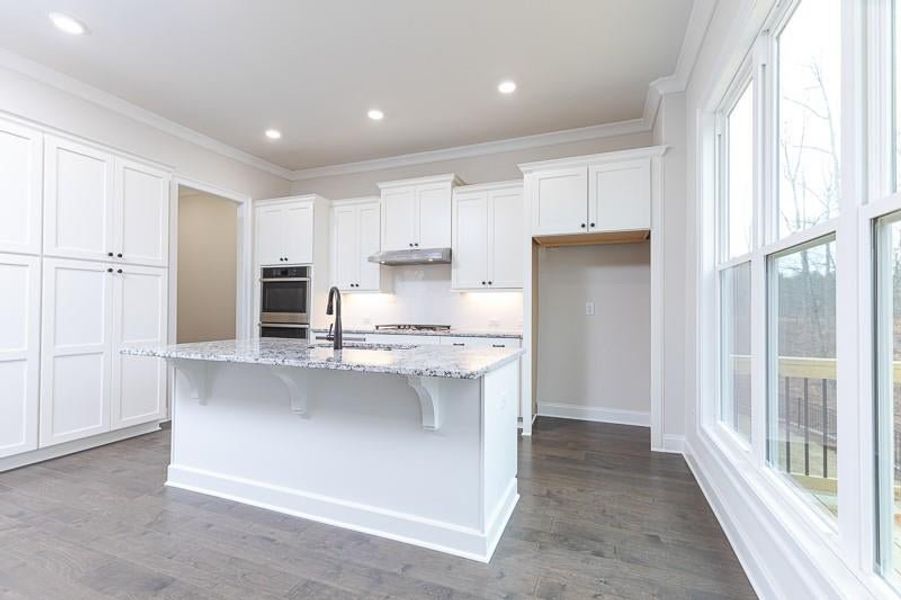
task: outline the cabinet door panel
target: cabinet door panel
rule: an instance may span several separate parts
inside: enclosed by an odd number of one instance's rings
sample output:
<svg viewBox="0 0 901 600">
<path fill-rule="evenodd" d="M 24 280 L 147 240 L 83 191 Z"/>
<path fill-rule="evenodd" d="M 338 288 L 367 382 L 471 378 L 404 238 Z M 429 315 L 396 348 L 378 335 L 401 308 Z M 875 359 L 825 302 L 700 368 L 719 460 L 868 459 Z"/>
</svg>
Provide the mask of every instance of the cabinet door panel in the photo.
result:
<svg viewBox="0 0 901 600">
<path fill-rule="evenodd" d="M 111 429 L 122 428 L 160 419 L 164 411 L 166 394 L 166 376 L 165 363 L 160 359 L 122 355 L 120 351 L 127 347 L 162 345 L 166 342 L 167 312 L 167 278 L 165 269 L 139 266 L 125 266 L 122 274 L 116 274 L 113 297 L 114 316 L 113 327 Z"/>
<path fill-rule="evenodd" d="M 0 255 L 0 416 L 0 457 L 37 449 L 38 433 L 39 369 L 40 281 L 40 258 L 31 256 Z"/>
<path fill-rule="evenodd" d="M 451 244 L 451 186 L 447 184 L 418 186 L 416 191 L 417 197 L 417 221 L 418 235 L 414 242 L 418 242 L 420 248 L 448 248 Z"/>
<path fill-rule="evenodd" d="M 256 262 L 260 265 L 270 265 L 285 264 L 280 259 L 285 257 L 283 241 L 285 228 L 283 206 L 263 206 L 256 209 L 255 236 L 256 240 Z"/>
<path fill-rule="evenodd" d="M 380 251 L 380 207 L 378 201 L 358 206 L 359 276 L 357 281 L 359 285 L 358 290 L 367 291 L 379 291 L 381 284 L 381 265 L 369 262 L 368 258 Z"/>
<path fill-rule="evenodd" d="M 521 288 L 523 284 L 523 264 L 525 252 L 522 241 L 524 233 L 524 213 L 521 188 L 491 192 L 489 206 L 490 242 L 489 255 L 491 288 L 495 289 L 499 288 L 512 289 Z"/>
<path fill-rule="evenodd" d="M 588 231 L 581 225 L 587 225 L 587 202 L 588 194 L 587 167 L 577 167 L 544 171 L 532 173 L 532 235 L 541 235 L 577 233 Z"/>
<path fill-rule="evenodd" d="M 460 194 L 454 200 L 454 242 L 452 250 L 452 287 L 456 289 L 487 289 L 488 273 L 488 197 L 486 192 L 476 194 Z"/>
<path fill-rule="evenodd" d="M 121 160 L 117 164 L 117 173 L 116 233 L 115 252 L 123 254 L 123 260 L 128 263 L 155 266 L 166 266 L 168 262 L 169 175 L 164 172 L 134 162 Z"/>
<path fill-rule="evenodd" d="M 0 121 L 0 252 L 16 252 L 39 254 L 41 250 L 41 210 L 42 188 L 42 133 L 14 124 Z"/>
<path fill-rule="evenodd" d="M 287 205 L 284 210 L 284 255 L 290 264 L 309 264 L 313 262 L 313 206 L 311 202 L 295 205 Z"/>
<path fill-rule="evenodd" d="M 111 155 L 69 141 L 48 137 L 45 142 L 44 195 L 44 253 L 52 256 L 103 260 L 108 258 L 107 253 L 114 250 L 112 218 L 113 189 L 114 185 L 113 162 Z"/>
<path fill-rule="evenodd" d="M 589 221 L 594 224 L 591 231 L 610 231 L 650 229 L 650 203 L 651 199 L 650 162 L 646 159 L 642 160 L 592 166 L 589 169 Z"/>
<path fill-rule="evenodd" d="M 88 262 L 45 258 L 43 272 L 40 425 L 40 446 L 44 447 L 109 431 L 110 397 L 110 345 L 112 286 L 114 275 L 107 272 L 107 265 Z"/>
<path fill-rule="evenodd" d="M 357 283 L 359 278 L 359 255 L 358 251 L 359 239 L 357 227 L 358 223 L 358 212 L 356 206 L 342 206 L 334 208 L 332 213 L 334 232 L 333 240 L 334 274 L 334 283 L 339 289 L 348 291 L 355 289 L 350 286 Z"/>
<path fill-rule="evenodd" d="M 382 192 L 382 250 L 394 250 L 409 249 L 412 243 L 417 242 L 416 223 L 416 194 L 413 188 L 388 189 Z"/>
</svg>

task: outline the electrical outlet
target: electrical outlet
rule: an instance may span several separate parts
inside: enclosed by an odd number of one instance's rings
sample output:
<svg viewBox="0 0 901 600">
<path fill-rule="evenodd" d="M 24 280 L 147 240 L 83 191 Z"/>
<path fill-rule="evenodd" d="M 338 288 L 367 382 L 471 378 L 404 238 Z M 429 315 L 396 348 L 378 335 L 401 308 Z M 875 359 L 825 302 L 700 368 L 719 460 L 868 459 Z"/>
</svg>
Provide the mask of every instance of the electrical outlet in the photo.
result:
<svg viewBox="0 0 901 600">
<path fill-rule="evenodd" d="M 594 316 L 595 314 L 595 303 L 590 301 L 585 303 L 585 315 L 588 316 Z"/>
</svg>

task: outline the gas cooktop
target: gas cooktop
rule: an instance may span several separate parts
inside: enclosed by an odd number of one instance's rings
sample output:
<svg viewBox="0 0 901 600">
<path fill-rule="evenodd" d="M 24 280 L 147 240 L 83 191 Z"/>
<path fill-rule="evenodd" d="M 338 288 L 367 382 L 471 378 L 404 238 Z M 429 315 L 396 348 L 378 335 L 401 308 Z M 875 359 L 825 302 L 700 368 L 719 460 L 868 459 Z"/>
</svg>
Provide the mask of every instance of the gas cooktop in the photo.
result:
<svg viewBox="0 0 901 600">
<path fill-rule="evenodd" d="M 409 331 L 447 331 L 451 329 L 451 326 L 447 325 L 425 324 L 377 324 L 374 329 L 378 330 Z"/>
</svg>

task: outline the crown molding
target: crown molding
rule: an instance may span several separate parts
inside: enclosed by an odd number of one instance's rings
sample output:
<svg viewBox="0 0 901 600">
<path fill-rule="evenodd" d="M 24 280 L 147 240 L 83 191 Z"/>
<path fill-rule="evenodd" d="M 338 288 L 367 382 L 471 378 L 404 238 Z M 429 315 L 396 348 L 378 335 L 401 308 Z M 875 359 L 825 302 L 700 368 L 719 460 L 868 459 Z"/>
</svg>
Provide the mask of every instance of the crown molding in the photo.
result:
<svg viewBox="0 0 901 600">
<path fill-rule="evenodd" d="M 343 175 L 443 161 L 487 155 L 537 147 L 645 132 L 651 131 L 642 119 L 630 120 L 506 139 L 448 148 L 355 162 L 304 169 L 294 171 L 291 178 L 296 181 L 322 177 Z"/>
<path fill-rule="evenodd" d="M 645 102 L 642 119 L 651 130 L 654 126 L 662 97 L 667 94 L 682 92 L 686 89 L 693 71 L 704 39 L 717 4 L 717 0 L 694 0 L 676 66 L 675 72 L 671 75 L 656 79 L 650 84 Z"/>
<path fill-rule="evenodd" d="M 4 49 L 0 48 L 0 66 L 112 111 L 210 151 L 285 179 L 290 179 L 292 171 L 229 145 L 131 103 L 119 97 Z"/>
</svg>

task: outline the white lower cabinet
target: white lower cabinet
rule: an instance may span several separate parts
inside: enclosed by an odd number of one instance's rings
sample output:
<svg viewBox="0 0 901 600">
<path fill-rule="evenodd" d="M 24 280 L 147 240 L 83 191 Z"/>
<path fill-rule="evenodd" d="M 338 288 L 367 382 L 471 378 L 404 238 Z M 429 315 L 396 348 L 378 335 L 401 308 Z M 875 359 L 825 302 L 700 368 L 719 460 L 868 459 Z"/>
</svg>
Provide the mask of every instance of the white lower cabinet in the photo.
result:
<svg viewBox="0 0 901 600">
<path fill-rule="evenodd" d="M 38 444 L 40 313 L 40 257 L 8 254 L 0 254 L 0 458 L 36 449 Z"/>
<path fill-rule="evenodd" d="M 158 346 L 166 343 L 167 285 L 167 273 L 165 269 L 131 266 L 122 268 L 122 274 L 116 273 L 113 291 L 113 338 L 111 412 L 110 423 L 112 429 L 128 427 L 159 419 L 164 413 L 166 397 L 166 369 L 164 361 L 145 357 L 121 355 L 120 349 L 137 346 Z"/>
<path fill-rule="evenodd" d="M 161 418 L 164 401 L 165 369 L 155 360 L 147 359 L 143 364 L 118 355 L 123 344 L 141 341 L 160 343 L 165 339 L 166 303 L 166 269 L 62 259 L 45 259 L 43 267 L 43 316 L 41 358 L 40 447 L 46 447 Z"/>
</svg>

